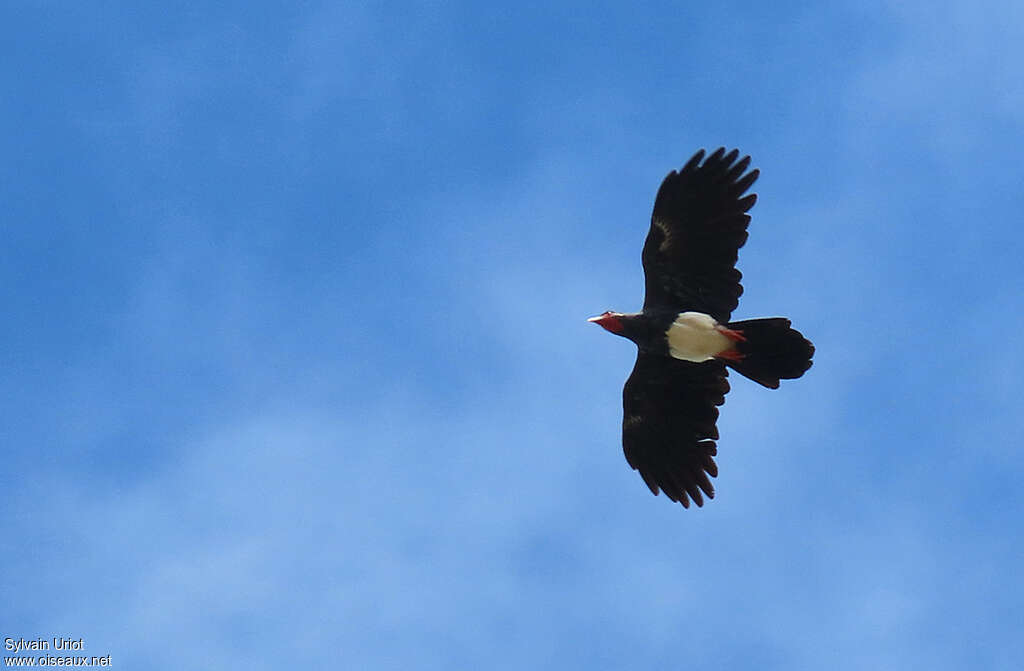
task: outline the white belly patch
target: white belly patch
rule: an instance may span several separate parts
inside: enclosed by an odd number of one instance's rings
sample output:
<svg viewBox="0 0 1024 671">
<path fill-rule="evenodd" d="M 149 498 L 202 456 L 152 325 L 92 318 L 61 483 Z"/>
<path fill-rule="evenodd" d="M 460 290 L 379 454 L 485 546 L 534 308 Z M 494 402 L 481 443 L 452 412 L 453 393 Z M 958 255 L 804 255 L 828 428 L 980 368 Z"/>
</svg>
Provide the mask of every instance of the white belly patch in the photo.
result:
<svg viewBox="0 0 1024 671">
<path fill-rule="evenodd" d="M 718 330 L 718 322 L 709 315 L 697 312 L 684 312 L 679 314 L 667 331 L 667 339 L 670 355 L 675 358 L 693 362 L 701 362 L 710 360 L 720 353 L 732 347 L 732 341 Z"/>
</svg>

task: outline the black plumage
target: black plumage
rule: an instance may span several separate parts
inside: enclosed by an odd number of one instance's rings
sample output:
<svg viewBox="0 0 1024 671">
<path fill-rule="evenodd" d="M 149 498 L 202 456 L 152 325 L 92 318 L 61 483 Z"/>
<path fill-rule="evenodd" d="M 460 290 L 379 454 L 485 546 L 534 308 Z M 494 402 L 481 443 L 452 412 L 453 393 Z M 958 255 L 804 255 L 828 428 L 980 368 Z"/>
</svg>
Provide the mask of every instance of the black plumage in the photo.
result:
<svg viewBox="0 0 1024 671">
<path fill-rule="evenodd" d="M 709 314 L 722 324 L 727 322 L 742 293 L 741 274 L 735 267 L 739 249 L 745 243 L 750 216 L 745 213 L 756 203 L 756 194 L 740 197 L 760 175 L 757 169 L 743 175 L 750 162 L 750 156 L 736 162 L 737 149 L 725 154 L 724 148 L 719 148 L 702 163 L 704 151 L 698 151 L 679 172 L 673 171 L 664 179 L 657 193 L 649 232 L 643 249 L 642 258 L 646 281 L 643 311 L 695 311 Z"/>
<path fill-rule="evenodd" d="M 593 319 L 608 330 L 633 340 L 638 346 L 637 362 L 623 389 L 623 448 L 628 463 L 639 472 L 654 495 L 661 491 L 687 508 L 691 500 L 700 506 L 715 494 L 710 479 L 717 476 L 718 409 L 729 390 L 727 366 L 767 387 L 778 388 L 780 379 L 799 378 L 810 366 L 814 348 L 784 317 L 728 322 L 742 293 L 741 274 L 735 267 L 739 249 L 746 241 L 750 210 L 758 197 L 744 194 L 758 177 L 758 170 L 747 171 L 751 158 L 738 159 L 739 151 L 720 148 L 706 157 L 701 149 L 678 171 L 669 172 L 658 191 L 642 255 L 646 292 L 642 313 L 626 314 L 608 312 Z M 680 313 L 709 314 L 720 333 L 732 333 L 733 346 L 704 361 L 684 360 L 670 353 L 668 334 Z"/>
</svg>

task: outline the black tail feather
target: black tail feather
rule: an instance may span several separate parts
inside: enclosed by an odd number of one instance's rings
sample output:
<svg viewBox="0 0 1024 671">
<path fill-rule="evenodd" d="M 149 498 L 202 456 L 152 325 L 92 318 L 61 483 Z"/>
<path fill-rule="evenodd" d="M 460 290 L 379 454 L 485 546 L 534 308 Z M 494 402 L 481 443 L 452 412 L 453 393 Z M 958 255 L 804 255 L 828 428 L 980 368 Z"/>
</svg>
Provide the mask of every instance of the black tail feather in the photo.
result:
<svg viewBox="0 0 1024 671">
<path fill-rule="evenodd" d="M 780 379 L 797 379 L 811 367 L 815 348 L 799 331 L 792 329 L 790 320 L 785 318 L 762 318 L 728 323 L 728 328 L 742 333 L 746 341 L 735 343 L 735 348 L 743 357 L 738 361 L 723 359 L 724 363 L 744 376 L 768 388 L 778 388 Z"/>
</svg>

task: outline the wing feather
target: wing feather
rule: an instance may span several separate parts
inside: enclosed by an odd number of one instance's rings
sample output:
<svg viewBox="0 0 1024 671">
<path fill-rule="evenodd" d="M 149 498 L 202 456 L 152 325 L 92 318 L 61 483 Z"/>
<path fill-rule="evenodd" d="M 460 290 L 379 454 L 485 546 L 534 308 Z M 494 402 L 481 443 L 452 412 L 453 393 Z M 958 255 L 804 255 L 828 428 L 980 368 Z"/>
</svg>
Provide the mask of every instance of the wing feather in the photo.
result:
<svg viewBox="0 0 1024 671">
<path fill-rule="evenodd" d="M 756 202 L 756 194 L 744 195 L 760 175 L 757 170 L 748 171 L 750 156 L 739 159 L 738 149 L 727 152 L 720 147 L 704 159 L 704 150 L 699 151 L 678 171 L 673 171 L 666 177 L 658 191 L 642 256 L 646 282 L 645 310 L 657 309 L 678 312 L 693 310 L 712 315 L 718 322 L 727 322 L 742 293 L 741 274 L 735 267 L 739 249 L 745 243 L 750 217 L 746 213 Z"/>
<path fill-rule="evenodd" d="M 729 388 L 725 366 L 717 361 L 694 363 L 640 352 L 623 392 L 624 419 L 623 424 L 623 446 L 626 460 L 640 475 L 655 495 L 662 491 L 671 499 L 689 508 L 690 499 L 699 506 L 703 506 L 704 496 L 714 498 L 714 489 L 708 477 L 717 477 L 718 470 L 713 458 L 716 454 L 718 406 L 722 405 Z"/>
</svg>

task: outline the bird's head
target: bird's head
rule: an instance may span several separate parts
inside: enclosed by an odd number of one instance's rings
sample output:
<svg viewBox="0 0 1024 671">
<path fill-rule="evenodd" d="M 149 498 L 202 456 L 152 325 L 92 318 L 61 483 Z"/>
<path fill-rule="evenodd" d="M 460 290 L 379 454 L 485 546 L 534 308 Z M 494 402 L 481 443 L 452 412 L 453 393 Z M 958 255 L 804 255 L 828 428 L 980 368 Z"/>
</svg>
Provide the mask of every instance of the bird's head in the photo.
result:
<svg viewBox="0 0 1024 671">
<path fill-rule="evenodd" d="M 625 329 L 624 320 L 625 315 L 608 310 L 600 315 L 589 318 L 588 321 L 596 323 L 608 331 L 615 334 L 622 335 Z"/>
</svg>

